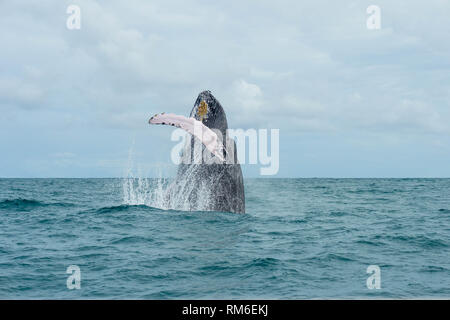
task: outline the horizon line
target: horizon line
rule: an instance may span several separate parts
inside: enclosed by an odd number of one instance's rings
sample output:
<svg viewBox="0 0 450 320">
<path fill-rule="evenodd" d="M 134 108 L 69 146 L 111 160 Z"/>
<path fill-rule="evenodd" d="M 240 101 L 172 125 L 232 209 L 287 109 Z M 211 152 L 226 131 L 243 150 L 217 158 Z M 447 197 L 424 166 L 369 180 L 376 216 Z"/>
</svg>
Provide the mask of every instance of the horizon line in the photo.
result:
<svg viewBox="0 0 450 320">
<path fill-rule="evenodd" d="M 265 177 L 244 177 L 244 179 L 450 179 L 450 177 L 422 177 L 418 176 L 414 177 L 271 177 L 267 176 Z M 143 179 L 141 178 L 148 179 L 171 179 L 176 177 L 0 177 L 0 179 L 131 179 Z"/>
</svg>

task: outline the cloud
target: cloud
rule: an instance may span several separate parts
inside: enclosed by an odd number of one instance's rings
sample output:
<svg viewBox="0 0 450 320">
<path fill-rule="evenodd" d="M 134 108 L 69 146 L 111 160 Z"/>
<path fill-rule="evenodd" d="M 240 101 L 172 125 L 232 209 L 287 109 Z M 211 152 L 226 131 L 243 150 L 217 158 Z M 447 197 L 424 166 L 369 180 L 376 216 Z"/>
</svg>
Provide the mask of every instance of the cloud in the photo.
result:
<svg viewBox="0 0 450 320">
<path fill-rule="evenodd" d="M 256 5 L 244 4 L 238 12 L 218 4 L 206 4 L 195 1 L 166 3 L 162 2 L 143 2 L 131 7 L 113 0 L 107 5 L 97 1 L 79 1 L 82 17 L 82 30 L 68 30 L 62 22 L 67 16 L 64 5 L 55 6 L 49 2 L 34 5 L 19 1 L 2 5 L 3 17 L 8 13 L 1 27 L 8 51 L 0 54 L 14 66 L 0 78 L 0 101 L 5 105 L 30 108 L 59 108 L 64 102 L 66 110 L 77 112 L 81 109 L 99 120 L 104 117 L 104 126 L 127 127 L 145 112 L 157 112 L 161 108 L 186 113 L 199 90 L 210 89 L 228 103 L 224 108 L 237 109 L 246 116 L 237 123 L 255 127 L 270 124 L 280 127 L 288 125 L 290 130 L 328 130 L 332 128 L 361 128 L 361 123 L 369 124 L 371 130 L 384 130 L 397 124 L 419 130 L 445 130 L 442 124 L 432 125 L 435 120 L 444 123 L 446 115 L 435 102 L 439 96 L 448 95 L 448 87 L 430 96 L 427 88 L 422 88 L 420 97 L 412 91 L 419 83 L 410 75 L 423 72 L 420 65 L 426 56 L 429 60 L 437 54 L 426 50 L 435 39 L 427 36 L 423 29 L 441 32 L 438 25 L 423 25 L 419 30 L 397 6 L 387 2 L 381 2 L 383 26 L 379 32 L 368 31 L 365 27 L 366 14 L 364 5 L 351 3 L 329 4 L 325 6 L 287 2 L 280 7 L 264 1 Z M 415 111 L 402 116 L 405 101 L 416 106 L 426 101 L 429 116 Z M 27 62 L 27 71 L 17 69 L 19 58 Z M 418 10 L 423 7 L 413 1 L 408 7 Z M 263 115 L 273 116 L 269 122 Z M 447 67 L 449 59 L 441 60 Z M 440 55 L 442 46 L 436 43 Z M 311 127 L 299 125 L 311 122 Z M 435 11 L 425 10 L 429 16 Z M 413 48 L 413 56 L 406 54 Z M 428 6 L 441 4 L 435 1 Z"/>
<path fill-rule="evenodd" d="M 44 90 L 36 84 L 32 82 L 25 81 L 17 77 L 8 77 L 0 76 L 0 104 L 6 106 L 16 106 L 26 108 L 30 108 L 37 107 L 41 103 L 44 96 Z"/>
<path fill-rule="evenodd" d="M 249 83 L 244 80 L 240 79 L 233 83 L 233 89 L 236 101 L 239 105 L 241 109 L 245 109 L 250 111 L 257 112 L 262 103 L 262 92 L 260 88 L 255 84 Z"/>
</svg>

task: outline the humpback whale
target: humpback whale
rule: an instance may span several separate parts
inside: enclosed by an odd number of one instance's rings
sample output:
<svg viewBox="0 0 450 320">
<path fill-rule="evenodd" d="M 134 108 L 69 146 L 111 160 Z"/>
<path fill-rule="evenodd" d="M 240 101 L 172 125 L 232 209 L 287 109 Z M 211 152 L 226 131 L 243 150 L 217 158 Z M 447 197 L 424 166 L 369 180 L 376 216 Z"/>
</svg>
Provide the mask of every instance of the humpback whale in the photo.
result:
<svg viewBox="0 0 450 320">
<path fill-rule="evenodd" d="M 175 180 L 169 185 L 166 191 L 166 200 L 173 209 L 175 203 L 183 203 L 183 208 L 192 211 L 198 210 L 207 211 L 215 211 L 241 213 L 245 213 L 245 198 L 242 172 L 240 165 L 237 160 L 236 145 L 235 141 L 228 136 L 227 132 L 228 126 L 225 111 L 217 99 L 208 91 L 203 91 L 198 96 L 188 118 L 180 115 L 161 113 L 150 118 L 149 124 L 158 124 L 175 126 L 184 130 L 190 134 L 190 138 L 186 140 Z"/>
</svg>

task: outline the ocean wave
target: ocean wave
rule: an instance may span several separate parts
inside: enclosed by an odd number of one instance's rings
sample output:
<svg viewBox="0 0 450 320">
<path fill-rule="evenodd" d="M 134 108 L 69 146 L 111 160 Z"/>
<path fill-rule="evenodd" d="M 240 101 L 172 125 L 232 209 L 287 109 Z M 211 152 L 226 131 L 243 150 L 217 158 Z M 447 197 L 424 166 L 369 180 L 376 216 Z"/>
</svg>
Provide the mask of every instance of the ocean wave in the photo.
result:
<svg viewBox="0 0 450 320">
<path fill-rule="evenodd" d="M 352 262 L 356 261 L 356 259 L 351 257 L 347 254 L 337 253 L 330 253 L 325 252 L 306 258 L 306 261 L 313 263 L 323 263 L 327 265 L 331 262 Z"/>
<path fill-rule="evenodd" d="M 304 218 L 293 216 L 272 216 L 274 217 L 267 218 L 267 221 L 271 223 L 272 222 L 277 222 L 285 224 L 287 223 L 298 224 L 304 224 L 308 222 L 308 220 Z"/>
<path fill-rule="evenodd" d="M 13 209 L 17 210 L 24 209 L 30 209 L 40 207 L 58 206 L 59 207 L 70 207 L 74 205 L 71 203 L 64 203 L 58 202 L 52 203 L 42 202 L 37 200 L 31 199 L 17 198 L 15 199 L 7 199 L 0 202 L 0 209 Z"/>
<path fill-rule="evenodd" d="M 359 244 L 373 246 L 384 246 L 385 244 L 384 242 L 379 240 L 375 241 L 370 240 L 366 239 L 361 239 L 363 240 L 357 240 L 356 243 Z"/>
<path fill-rule="evenodd" d="M 92 212 L 100 214 L 105 214 L 121 212 L 125 212 L 138 209 L 138 210 L 153 211 L 162 211 L 164 210 L 160 209 L 146 205 L 134 205 L 123 204 L 119 205 L 113 206 L 108 206 L 95 209 L 90 209 L 86 211 L 80 212 L 83 213 L 90 213 Z"/>
<path fill-rule="evenodd" d="M 85 209 L 78 212 L 80 214 L 103 214 L 136 213 L 141 212 L 141 213 L 170 214 L 173 218 L 185 220 L 198 220 L 202 222 L 214 224 L 218 222 L 226 222 L 245 221 L 251 219 L 251 215 L 243 215 L 226 212 L 208 211 L 187 211 L 171 209 L 164 209 L 144 204 L 122 204 L 118 205 L 108 206 L 97 208 Z"/>
<path fill-rule="evenodd" d="M 153 239 L 141 236 L 126 236 L 112 241 L 111 240 L 111 244 L 125 244 L 144 243 L 151 243 L 155 241 Z"/>
<path fill-rule="evenodd" d="M 441 266 L 427 265 L 429 266 L 425 266 L 419 271 L 422 272 L 432 273 L 437 272 L 446 272 L 449 270 L 446 268 Z"/>
<path fill-rule="evenodd" d="M 278 259 L 270 257 L 263 258 L 255 258 L 248 261 L 244 263 L 235 264 L 231 264 L 226 261 L 219 261 L 215 263 L 199 267 L 196 272 L 201 275 L 209 274 L 213 274 L 222 276 L 226 276 L 236 274 L 249 274 L 263 270 L 273 270 L 279 268 L 282 262 Z"/>
<path fill-rule="evenodd" d="M 259 267 L 268 268 L 273 267 L 279 264 L 280 262 L 280 260 L 275 258 L 267 257 L 265 258 L 259 258 L 253 259 L 249 264 L 248 262 L 247 267 Z"/>
<path fill-rule="evenodd" d="M 423 235 L 415 236 L 399 235 L 395 235 L 397 236 L 390 236 L 386 238 L 392 241 L 408 243 L 412 245 L 418 246 L 424 248 L 430 249 L 435 248 L 443 248 L 448 247 L 448 245 L 444 240 L 438 239 L 434 239 Z"/>
</svg>

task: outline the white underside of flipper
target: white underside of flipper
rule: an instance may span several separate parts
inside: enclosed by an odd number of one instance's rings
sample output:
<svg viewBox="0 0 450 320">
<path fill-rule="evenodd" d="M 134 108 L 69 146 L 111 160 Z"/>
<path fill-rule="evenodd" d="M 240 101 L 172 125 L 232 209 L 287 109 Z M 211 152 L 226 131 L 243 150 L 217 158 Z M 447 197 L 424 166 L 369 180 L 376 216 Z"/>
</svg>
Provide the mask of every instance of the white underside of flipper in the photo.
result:
<svg viewBox="0 0 450 320">
<path fill-rule="evenodd" d="M 216 133 L 199 121 L 194 118 L 190 117 L 189 118 L 181 115 L 160 113 L 150 118 L 149 124 L 154 124 L 171 125 L 182 129 L 199 139 L 206 148 L 209 151 L 217 157 L 220 161 L 224 161 L 223 152 L 224 148 L 223 144 L 218 137 Z"/>
</svg>

